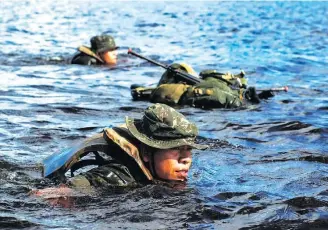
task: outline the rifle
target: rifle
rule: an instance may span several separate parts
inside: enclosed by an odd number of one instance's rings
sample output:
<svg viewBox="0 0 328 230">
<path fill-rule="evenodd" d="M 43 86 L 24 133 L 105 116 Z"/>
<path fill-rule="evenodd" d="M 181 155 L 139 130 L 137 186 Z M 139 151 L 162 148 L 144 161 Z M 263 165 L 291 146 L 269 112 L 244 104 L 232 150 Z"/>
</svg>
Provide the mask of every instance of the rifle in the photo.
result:
<svg viewBox="0 0 328 230">
<path fill-rule="evenodd" d="M 285 91 L 283 92 L 288 92 L 288 86 L 284 86 L 284 87 L 275 88 L 265 89 L 256 89 L 256 93 L 259 99 L 267 99 L 274 96 L 275 95 L 274 92 L 280 92 Z"/>
<path fill-rule="evenodd" d="M 178 69 L 175 69 L 169 66 L 170 65 L 165 65 L 143 56 L 135 52 L 130 48 L 127 53 L 145 60 L 151 63 L 161 67 L 169 71 L 171 71 L 176 79 L 186 83 L 190 85 L 194 85 L 203 81 L 203 80 L 192 75 L 182 71 Z M 131 94 L 134 100 L 148 100 L 152 92 L 156 87 L 143 87 L 139 85 L 135 84 L 134 84 L 130 86 L 131 92 Z M 289 87 L 285 86 L 280 88 L 262 89 L 256 89 L 257 92 L 261 94 L 265 97 L 272 97 L 268 94 L 270 94 L 274 92 L 288 91 L 288 88 Z M 229 84 L 227 85 L 231 85 L 231 83 L 221 77 L 219 79 L 223 80 Z M 241 76 L 239 77 L 244 77 L 245 73 L 242 71 L 239 75 Z M 239 88 L 243 88 L 245 87 L 241 87 Z M 220 74 L 223 75 L 225 74 Z"/>
<path fill-rule="evenodd" d="M 257 89 L 255 90 L 261 92 L 263 91 L 267 91 L 278 92 L 285 91 L 283 92 L 288 92 L 288 86 L 284 86 L 284 87 L 273 88 L 267 89 Z"/>
<path fill-rule="evenodd" d="M 175 69 L 169 66 L 170 65 L 165 65 L 161 63 L 155 61 L 145 57 L 133 51 L 131 50 L 133 49 L 129 49 L 128 52 L 128 53 L 145 60 L 151 63 L 161 67 L 171 72 L 175 78 L 176 79 L 179 81 L 184 82 L 187 84 L 192 85 L 194 85 L 201 82 L 202 80 L 192 75 L 182 71 L 178 69 Z"/>
<path fill-rule="evenodd" d="M 135 100 L 144 100 L 148 101 L 152 92 L 152 91 L 156 89 L 156 87 L 146 87 L 136 84 L 134 84 L 130 86 L 132 98 Z M 256 89 L 256 93 L 259 97 L 261 99 L 267 99 L 274 96 L 274 92 L 280 92 L 285 91 L 283 92 L 288 92 L 288 86 L 284 86 L 284 87 L 277 88 L 261 89 Z"/>
</svg>

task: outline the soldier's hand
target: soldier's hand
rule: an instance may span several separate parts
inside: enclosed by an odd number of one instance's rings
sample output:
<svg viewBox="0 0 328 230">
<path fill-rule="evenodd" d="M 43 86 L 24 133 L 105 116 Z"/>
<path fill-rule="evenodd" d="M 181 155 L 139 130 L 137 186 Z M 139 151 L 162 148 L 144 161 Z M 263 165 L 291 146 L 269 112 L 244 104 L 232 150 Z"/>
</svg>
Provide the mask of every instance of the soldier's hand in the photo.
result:
<svg viewBox="0 0 328 230">
<path fill-rule="evenodd" d="M 254 103 L 260 103 L 260 100 L 256 92 L 256 91 L 255 87 L 248 87 L 246 90 L 244 95 L 245 99 L 246 99 L 251 102 Z"/>
<path fill-rule="evenodd" d="M 40 189 L 33 190 L 29 193 L 32 195 L 46 199 L 50 199 L 54 198 L 70 196 L 74 193 L 73 190 L 65 185 L 60 185 L 62 186 Z"/>
<path fill-rule="evenodd" d="M 50 205 L 57 206 L 66 207 L 64 208 L 69 208 L 74 206 L 74 194 L 75 192 L 70 188 L 64 185 L 59 186 L 61 187 L 54 187 L 42 189 L 33 190 L 30 192 L 30 196 L 31 195 L 42 198 L 47 201 Z"/>
</svg>

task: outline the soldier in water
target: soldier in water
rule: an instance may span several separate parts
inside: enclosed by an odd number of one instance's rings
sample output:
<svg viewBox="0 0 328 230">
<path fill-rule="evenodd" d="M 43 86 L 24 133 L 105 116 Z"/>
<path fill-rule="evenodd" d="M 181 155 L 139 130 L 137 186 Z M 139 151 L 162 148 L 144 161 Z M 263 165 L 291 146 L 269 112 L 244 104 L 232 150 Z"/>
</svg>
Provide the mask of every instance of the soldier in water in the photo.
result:
<svg viewBox="0 0 328 230">
<path fill-rule="evenodd" d="M 102 35 L 98 36 L 95 36 L 90 39 L 91 47 L 81 46 L 78 49 L 79 53 L 78 53 L 72 58 L 71 63 L 72 64 L 87 65 L 104 65 L 115 66 L 117 63 L 117 49 L 120 47 L 116 46 L 116 45 L 113 37 L 108 35 Z"/>
<path fill-rule="evenodd" d="M 185 184 L 192 161 L 192 149 L 206 149 L 208 146 L 195 143 L 195 139 L 198 134 L 198 130 L 195 124 L 186 119 L 186 117 L 172 108 L 164 104 L 153 104 L 146 109 L 141 119 L 134 119 L 130 117 L 126 117 L 125 124 L 112 128 L 105 128 L 102 132 L 90 137 L 79 144 L 50 156 L 43 161 L 43 171 L 44 177 L 51 179 L 62 185 L 58 187 L 41 189 L 31 192 L 35 195 L 47 198 L 53 198 L 73 195 L 75 191 L 85 191 L 96 190 L 100 188 L 104 189 L 133 187 L 156 183 L 162 183 L 169 185 Z M 94 165 L 92 169 L 87 168 Z"/>
<path fill-rule="evenodd" d="M 200 108 L 237 108 L 249 104 L 255 104 L 259 103 L 261 99 L 267 99 L 275 95 L 270 90 L 257 93 L 255 87 L 247 87 L 247 80 L 243 71 L 239 74 L 234 75 L 230 73 L 221 73 L 215 70 L 204 70 L 199 75 L 199 83 L 193 84 L 187 84 L 179 79 L 178 79 L 175 71 L 184 72 L 198 78 L 198 77 L 194 70 L 189 65 L 182 63 L 181 64 L 175 63 L 170 66 L 170 70 L 166 70 L 163 74 L 157 86 L 158 87 L 147 88 L 136 85 L 136 87 L 131 86 L 131 94 L 135 100 L 142 99 L 149 100 L 154 103 L 164 103 L 172 106 L 177 105 L 187 105 Z"/>
</svg>

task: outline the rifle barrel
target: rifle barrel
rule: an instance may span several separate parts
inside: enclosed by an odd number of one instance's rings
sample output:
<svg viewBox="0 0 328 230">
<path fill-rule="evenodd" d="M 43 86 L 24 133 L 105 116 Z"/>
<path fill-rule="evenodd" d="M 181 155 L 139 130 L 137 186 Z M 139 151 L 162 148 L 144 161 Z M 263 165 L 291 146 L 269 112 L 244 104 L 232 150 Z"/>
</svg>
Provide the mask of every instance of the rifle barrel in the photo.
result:
<svg viewBox="0 0 328 230">
<path fill-rule="evenodd" d="M 162 67 L 163 68 L 174 73 L 180 81 L 187 82 L 185 83 L 194 85 L 201 82 L 201 79 L 190 74 L 186 72 L 184 72 L 178 69 L 174 69 L 170 66 L 166 65 L 163 64 L 150 59 L 143 56 L 135 52 L 130 48 L 128 51 L 128 54 L 131 54 L 142 59 L 146 60 L 151 63 Z"/>
<path fill-rule="evenodd" d="M 273 88 L 267 89 L 257 89 L 257 91 L 267 91 L 280 92 L 281 91 L 288 92 L 288 86 L 284 86 L 284 87 Z"/>
<path fill-rule="evenodd" d="M 150 59 L 139 54 L 134 52 L 135 51 L 132 51 L 131 47 L 128 51 L 128 54 L 131 54 L 142 59 L 146 60 L 151 63 L 162 67 L 163 68 L 167 69 L 168 67 L 169 66 L 163 65 L 163 64 Z"/>
</svg>

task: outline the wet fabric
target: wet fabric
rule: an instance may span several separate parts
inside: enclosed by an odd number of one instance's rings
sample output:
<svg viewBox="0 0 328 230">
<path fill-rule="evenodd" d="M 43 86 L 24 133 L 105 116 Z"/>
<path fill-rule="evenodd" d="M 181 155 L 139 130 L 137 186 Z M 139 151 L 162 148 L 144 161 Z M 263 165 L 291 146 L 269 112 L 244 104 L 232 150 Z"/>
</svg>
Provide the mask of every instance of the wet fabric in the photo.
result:
<svg viewBox="0 0 328 230">
<path fill-rule="evenodd" d="M 104 61 L 92 50 L 88 47 L 84 46 L 80 46 L 78 49 L 79 53 L 75 54 L 71 61 L 71 64 L 88 65 L 100 65 L 104 64 Z"/>
<path fill-rule="evenodd" d="M 233 89 L 225 82 L 221 80 L 211 77 L 207 77 L 205 80 L 191 88 L 189 88 L 187 92 L 183 97 L 179 103 L 196 107 L 205 108 L 236 108 L 241 106 L 244 104 L 243 97 L 243 89 Z"/>
<path fill-rule="evenodd" d="M 237 108 L 245 104 L 243 95 L 245 87 L 247 89 L 247 80 L 245 77 L 245 72 L 242 70 L 240 74 L 235 75 L 228 73 L 223 74 L 215 70 L 205 70 L 200 73 L 200 77 L 204 80 L 194 85 L 186 85 L 178 81 L 172 73 L 167 70 L 162 76 L 156 89 L 152 90 L 152 94 L 150 96 L 150 101 L 154 103 L 162 103 L 170 105 L 188 105 L 201 108 Z M 179 64 L 175 63 L 170 67 L 187 72 L 188 70 Z"/>
<path fill-rule="evenodd" d="M 113 162 L 105 165 L 94 168 L 86 172 L 76 176 L 68 180 L 68 185 L 71 185 L 71 187 L 86 187 L 90 186 L 95 187 L 133 187 L 138 185 L 138 181 L 136 179 L 131 173 L 128 167 L 123 164 Z"/>
<path fill-rule="evenodd" d="M 187 105 L 195 107 L 204 108 L 235 108 L 245 105 L 244 96 L 245 89 L 233 89 L 229 86 L 227 82 L 211 77 L 207 77 L 204 81 L 193 86 L 189 86 L 184 84 L 165 84 L 158 87 L 154 89 L 150 97 L 150 101 L 154 103 L 163 103 L 171 105 Z"/>
<path fill-rule="evenodd" d="M 86 65 L 98 65 L 102 63 L 100 62 L 96 59 L 90 56 L 83 53 L 79 53 L 77 54 L 72 58 L 71 63 L 71 64 Z"/>
<path fill-rule="evenodd" d="M 138 147 L 138 141 L 132 137 L 124 126 L 111 129 L 105 129 L 102 133 L 92 136 L 81 143 L 65 150 L 60 153 L 55 153 L 43 161 L 45 177 L 54 179 L 60 182 L 65 182 L 74 187 L 86 187 L 91 186 L 95 187 L 112 186 L 134 186 L 139 183 L 148 183 L 153 179 L 151 174 L 142 161 L 139 155 Z M 90 170 L 81 172 L 75 176 L 75 171 L 81 170 L 92 165 L 96 166 Z M 71 175 L 66 174 L 70 171 Z"/>
<path fill-rule="evenodd" d="M 204 70 L 200 72 L 200 75 L 201 79 L 205 80 L 206 79 L 209 77 L 215 78 L 217 79 L 225 82 L 230 86 L 234 88 L 247 88 L 247 83 L 248 81 L 246 77 L 245 78 L 246 73 L 242 70 L 241 71 L 239 74 L 233 74 L 229 72 L 225 73 L 221 73 L 216 70 L 210 69 L 208 70 Z"/>
<path fill-rule="evenodd" d="M 163 103 L 169 105 L 175 105 L 179 104 L 180 99 L 183 94 L 191 87 L 190 85 L 182 84 L 163 84 L 152 90 L 152 92 L 150 96 L 150 101 L 156 103 Z"/>
</svg>

